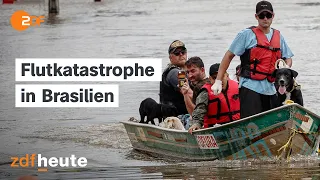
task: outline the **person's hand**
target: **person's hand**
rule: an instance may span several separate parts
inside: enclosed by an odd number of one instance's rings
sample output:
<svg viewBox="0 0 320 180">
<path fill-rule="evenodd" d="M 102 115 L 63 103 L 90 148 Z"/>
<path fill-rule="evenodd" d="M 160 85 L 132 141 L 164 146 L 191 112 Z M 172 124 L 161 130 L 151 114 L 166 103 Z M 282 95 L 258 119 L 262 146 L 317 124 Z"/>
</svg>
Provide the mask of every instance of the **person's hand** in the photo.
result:
<svg viewBox="0 0 320 180">
<path fill-rule="evenodd" d="M 181 93 L 184 95 L 188 94 L 188 92 L 190 88 L 189 83 L 187 77 L 184 84 L 181 88 Z"/>
<path fill-rule="evenodd" d="M 200 129 L 200 126 L 197 124 L 195 124 L 191 126 L 188 130 L 188 131 L 191 135 L 193 131 L 196 130 Z"/>
<path fill-rule="evenodd" d="M 211 87 L 212 92 L 213 90 L 214 95 L 217 95 L 221 93 L 222 89 L 222 81 L 220 80 L 215 80 L 215 82 Z"/>
<path fill-rule="evenodd" d="M 286 64 L 285 63 L 284 68 L 289 68 L 290 70 L 290 66 Z"/>
<path fill-rule="evenodd" d="M 278 59 L 275 64 L 275 69 L 288 68 L 290 68 L 290 66 L 286 64 L 286 61 L 282 59 Z"/>
</svg>

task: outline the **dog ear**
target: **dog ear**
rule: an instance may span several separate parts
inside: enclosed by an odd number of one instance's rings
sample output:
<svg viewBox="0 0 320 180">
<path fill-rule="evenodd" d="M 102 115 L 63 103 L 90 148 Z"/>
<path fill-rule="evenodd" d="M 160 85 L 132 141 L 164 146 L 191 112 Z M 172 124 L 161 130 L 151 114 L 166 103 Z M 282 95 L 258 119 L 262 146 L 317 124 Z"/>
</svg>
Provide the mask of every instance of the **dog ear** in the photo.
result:
<svg viewBox="0 0 320 180">
<path fill-rule="evenodd" d="M 276 72 L 277 74 L 278 69 L 275 69 L 272 74 L 271 76 L 275 78 L 276 76 Z"/>
<path fill-rule="evenodd" d="M 290 69 L 293 76 L 295 79 L 298 75 L 298 72 L 297 72 L 294 70 Z"/>
<path fill-rule="evenodd" d="M 177 108 L 173 105 L 167 105 L 166 108 L 166 112 L 168 116 L 178 116 L 178 112 Z"/>
</svg>

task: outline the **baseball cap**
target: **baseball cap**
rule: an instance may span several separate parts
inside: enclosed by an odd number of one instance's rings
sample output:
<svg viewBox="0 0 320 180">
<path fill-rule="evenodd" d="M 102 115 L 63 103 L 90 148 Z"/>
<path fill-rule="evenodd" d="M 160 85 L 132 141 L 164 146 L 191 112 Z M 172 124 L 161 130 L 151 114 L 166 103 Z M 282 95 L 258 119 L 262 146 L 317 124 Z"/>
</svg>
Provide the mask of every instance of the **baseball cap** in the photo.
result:
<svg viewBox="0 0 320 180">
<path fill-rule="evenodd" d="M 185 45 L 182 41 L 178 40 L 176 40 L 172 42 L 169 47 L 168 51 L 169 55 L 170 53 L 175 51 L 177 48 L 182 47 L 184 49 L 186 49 Z"/>
<path fill-rule="evenodd" d="M 272 13 L 273 13 L 273 8 L 271 3 L 267 1 L 261 1 L 257 3 L 256 8 L 256 14 L 258 15 L 262 12 L 266 11 Z"/>
<path fill-rule="evenodd" d="M 217 73 L 219 69 L 220 63 L 216 63 L 210 66 L 209 75 L 211 76 L 215 73 Z"/>
</svg>

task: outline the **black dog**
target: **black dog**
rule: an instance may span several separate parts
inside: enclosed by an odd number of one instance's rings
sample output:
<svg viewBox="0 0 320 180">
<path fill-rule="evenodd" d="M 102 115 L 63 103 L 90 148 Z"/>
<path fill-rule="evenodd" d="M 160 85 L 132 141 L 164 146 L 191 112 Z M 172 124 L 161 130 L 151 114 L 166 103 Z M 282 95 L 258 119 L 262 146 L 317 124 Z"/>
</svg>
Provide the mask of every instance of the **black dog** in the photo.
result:
<svg viewBox="0 0 320 180">
<path fill-rule="evenodd" d="M 154 118 L 158 118 L 159 119 L 159 123 L 163 121 L 163 117 L 164 118 L 172 116 L 177 116 L 178 114 L 178 112 L 175 106 L 171 105 L 162 104 L 158 104 L 156 101 L 151 98 L 147 98 L 141 102 L 140 106 L 139 111 L 141 118 L 141 119 L 140 123 L 144 123 L 148 124 L 150 122 L 155 125 Z M 144 119 L 146 115 L 147 116 L 147 120 L 145 123 Z"/>
<path fill-rule="evenodd" d="M 291 69 L 285 68 L 280 68 L 282 69 L 277 69 L 273 72 L 272 76 L 276 78 L 275 81 L 275 85 L 277 92 L 278 100 L 277 105 L 279 106 L 283 105 L 284 101 L 289 99 L 303 106 L 303 100 L 302 93 L 300 89 L 300 85 L 299 85 L 295 82 L 295 78 L 299 75 L 297 72 Z"/>
</svg>

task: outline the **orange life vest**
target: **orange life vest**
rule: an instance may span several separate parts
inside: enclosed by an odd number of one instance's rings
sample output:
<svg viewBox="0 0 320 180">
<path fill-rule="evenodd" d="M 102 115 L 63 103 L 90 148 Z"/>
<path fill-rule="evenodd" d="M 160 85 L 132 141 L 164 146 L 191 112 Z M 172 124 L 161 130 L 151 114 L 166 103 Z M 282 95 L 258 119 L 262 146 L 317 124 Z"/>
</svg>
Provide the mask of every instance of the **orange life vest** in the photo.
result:
<svg viewBox="0 0 320 180">
<path fill-rule="evenodd" d="M 221 124 L 240 119 L 240 103 L 239 96 L 238 83 L 232 80 L 228 80 L 228 82 L 226 92 L 222 92 L 218 95 L 214 95 L 211 89 L 211 84 L 205 84 L 202 89 L 208 91 L 208 106 L 207 113 L 204 118 L 204 128 L 207 128 L 212 126 L 215 124 Z"/>
<path fill-rule="evenodd" d="M 257 46 L 246 50 L 243 55 L 240 56 L 241 62 L 241 76 L 244 77 L 253 79 L 258 80 L 262 80 L 267 78 L 269 82 L 273 82 L 276 80 L 272 76 L 272 74 L 275 69 L 275 62 L 281 58 L 280 41 L 280 33 L 277 29 L 273 29 L 273 34 L 270 43 L 266 36 L 259 28 L 255 27 L 251 27 L 251 28 L 255 35 L 257 40 Z"/>
</svg>

